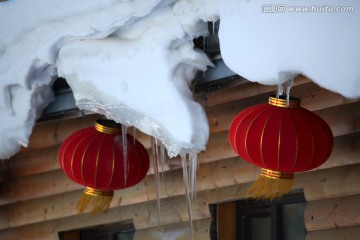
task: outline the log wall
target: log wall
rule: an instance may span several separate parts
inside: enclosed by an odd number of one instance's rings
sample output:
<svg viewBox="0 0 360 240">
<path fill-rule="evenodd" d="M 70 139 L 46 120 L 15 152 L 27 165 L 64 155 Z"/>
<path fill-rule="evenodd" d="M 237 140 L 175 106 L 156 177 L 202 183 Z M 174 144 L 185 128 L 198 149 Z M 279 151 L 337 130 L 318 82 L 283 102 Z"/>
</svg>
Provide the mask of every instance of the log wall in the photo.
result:
<svg viewBox="0 0 360 240">
<path fill-rule="evenodd" d="M 188 219 L 179 158 L 168 159 L 164 170 L 165 179 L 161 185 L 161 226 L 157 226 L 156 192 L 153 172 L 151 169 L 143 181 L 134 187 L 116 192 L 107 215 L 93 218 L 89 214 L 77 215 L 74 207 L 82 191 L 82 187 L 70 181 L 60 169 L 57 160 L 57 152 L 61 144 L 67 136 L 76 130 L 93 124 L 99 115 L 88 115 L 80 118 L 40 123 L 35 126 L 28 149 L 23 149 L 9 161 L 8 179 L 2 183 L 0 191 L 0 239 L 40 239 L 53 240 L 58 239 L 58 232 L 128 220 L 133 220 L 136 230 L 134 239 L 188 239 Z M 294 188 L 303 188 L 307 203 L 305 213 L 305 224 L 308 231 L 306 239 L 327 240 L 348 239 L 360 239 L 360 101 L 346 99 L 338 94 L 325 90 L 303 77 L 298 77 L 292 90 L 292 95 L 302 99 L 302 106 L 318 114 L 330 125 L 335 137 L 334 149 L 330 158 L 325 164 L 314 170 L 296 175 Z M 260 169 L 240 159 L 232 149 L 228 141 L 228 130 L 230 123 L 237 113 L 247 107 L 267 101 L 268 94 L 275 94 L 275 87 L 246 82 L 240 85 L 212 93 L 196 95 L 197 101 L 204 105 L 208 116 L 211 134 L 206 151 L 199 154 L 200 164 L 198 175 L 197 196 L 192 205 L 193 212 L 195 239 L 209 239 L 211 217 L 208 204 L 244 198 L 247 189 L 258 176 Z M 135 136 L 148 150 L 151 157 L 150 137 L 138 131 Z"/>
</svg>

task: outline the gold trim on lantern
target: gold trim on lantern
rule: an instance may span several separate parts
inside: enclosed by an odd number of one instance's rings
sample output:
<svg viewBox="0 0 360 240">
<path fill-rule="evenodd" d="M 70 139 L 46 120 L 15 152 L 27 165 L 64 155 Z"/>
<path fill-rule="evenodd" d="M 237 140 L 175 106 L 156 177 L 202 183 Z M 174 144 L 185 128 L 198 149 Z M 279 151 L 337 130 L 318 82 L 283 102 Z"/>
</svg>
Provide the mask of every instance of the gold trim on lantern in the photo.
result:
<svg viewBox="0 0 360 240">
<path fill-rule="evenodd" d="M 95 129 L 100 132 L 107 134 L 120 134 L 121 132 L 121 125 L 117 123 L 116 122 L 111 120 L 107 120 L 101 119 L 102 120 L 97 120 L 95 124 Z"/>
<path fill-rule="evenodd" d="M 256 199 L 267 199 L 271 200 L 279 198 L 288 193 L 291 189 L 293 185 L 294 179 L 294 173 L 276 171 L 268 169 L 262 169 L 261 175 L 258 178 L 254 183 L 249 189 L 246 194 L 246 197 L 252 197 Z"/>
<path fill-rule="evenodd" d="M 263 176 L 274 179 L 293 179 L 294 177 L 294 173 L 286 172 L 275 171 L 273 170 L 263 168 L 261 174 Z"/>
<path fill-rule="evenodd" d="M 274 96 L 270 96 L 269 99 L 269 104 L 274 106 L 288 108 L 299 108 L 300 106 L 301 100 L 297 98 L 290 97 L 289 102 L 289 106 L 287 106 L 287 100 L 283 98 L 277 98 Z"/>
<path fill-rule="evenodd" d="M 113 191 L 105 190 L 99 190 L 88 187 L 86 187 L 83 193 L 76 206 L 78 211 L 78 215 L 84 213 L 87 208 L 90 212 L 93 216 L 94 215 L 98 213 L 106 213 L 108 210 L 110 206 L 111 201 L 113 197 Z"/>
<path fill-rule="evenodd" d="M 114 192 L 113 191 L 103 190 L 99 190 L 88 187 L 86 187 L 84 191 L 85 194 L 93 196 L 113 196 L 114 194 Z"/>
</svg>

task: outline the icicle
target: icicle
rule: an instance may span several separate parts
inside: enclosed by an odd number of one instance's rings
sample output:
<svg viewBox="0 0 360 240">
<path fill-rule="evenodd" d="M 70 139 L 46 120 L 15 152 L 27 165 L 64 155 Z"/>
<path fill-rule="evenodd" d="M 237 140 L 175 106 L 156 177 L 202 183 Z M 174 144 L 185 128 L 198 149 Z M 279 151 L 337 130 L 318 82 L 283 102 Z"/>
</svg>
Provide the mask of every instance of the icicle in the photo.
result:
<svg viewBox="0 0 360 240">
<path fill-rule="evenodd" d="M 293 85 L 293 79 L 291 79 L 287 81 L 286 80 L 285 84 L 286 98 L 287 96 L 286 101 L 286 106 L 289 106 L 290 94 L 290 90 Z"/>
<path fill-rule="evenodd" d="M 159 165 L 159 156 L 158 147 L 158 143 L 156 138 L 152 137 L 152 143 L 153 161 L 154 172 L 156 184 L 156 193 L 158 212 L 158 225 L 160 225 L 160 206 L 161 208 L 160 201 L 160 184 Z"/>
<path fill-rule="evenodd" d="M 181 156 L 182 162 L 183 174 L 183 178 L 185 191 L 186 199 L 188 207 L 188 211 L 190 226 L 190 239 L 193 240 L 193 232 L 192 213 L 192 207 L 190 195 L 189 189 L 188 174 L 187 169 L 187 165 L 186 154 L 182 154 Z"/>
<path fill-rule="evenodd" d="M 276 98 L 278 99 L 280 96 L 285 95 L 286 97 L 286 105 L 289 106 L 290 94 L 290 90 L 293 85 L 293 77 L 285 82 L 277 85 L 277 89 Z"/>
<path fill-rule="evenodd" d="M 278 100 L 280 96 L 283 95 L 283 88 L 282 84 L 278 84 L 277 86 L 277 90 L 276 97 Z"/>
<path fill-rule="evenodd" d="M 164 179 L 164 173 L 165 157 L 165 145 L 161 143 L 160 146 L 160 159 L 161 165 L 162 175 L 162 179 Z"/>
<path fill-rule="evenodd" d="M 193 200 L 196 196 L 196 175 L 198 167 L 198 158 L 196 153 L 191 153 L 190 156 L 190 170 L 191 168 L 190 176 L 191 174 L 190 178 L 191 194 L 191 196 Z"/>
<path fill-rule="evenodd" d="M 189 189 L 189 193 L 191 196 L 191 174 L 192 176 L 191 171 L 191 161 L 190 156 L 189 154 L 187 165 L 187 172 L 188 180 L 187 178 Z"/>
<path fill-rule="evenodd" d="M 192 186 L 192 176 L 193 174 L 192 169 L 193 171 L 192 164 L 192 154 L 189 154 L 188 165 L 187 164 L 188 168 L 188 181 L 189 189 L 189 193 L 191 197 L 192 200 L 192 194 L 193 196 L 192 191 L 193 193 Z"/>
<path fill-rule="evenodd" d="M 123 124 L 122 125 L 122 141 L 123 155 L 124 163 L 123 161 L 124 167 L 124 183 L 126 187 L 127 181 L 128 169 L 127 146 L 127 126 Z"/>
</svg>

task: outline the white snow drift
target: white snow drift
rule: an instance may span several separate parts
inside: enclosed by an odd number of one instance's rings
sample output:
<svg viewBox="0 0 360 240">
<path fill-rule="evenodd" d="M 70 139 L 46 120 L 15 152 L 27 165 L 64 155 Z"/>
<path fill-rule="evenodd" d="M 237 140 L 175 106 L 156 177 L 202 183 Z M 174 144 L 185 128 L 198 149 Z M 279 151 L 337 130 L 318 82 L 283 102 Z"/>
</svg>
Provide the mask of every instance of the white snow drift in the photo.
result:
<svg viewBox="0 0 360 240">
<path fill-rule="evenodd" d="M 15 154 L 21 146 L 27 146 L 34 123 L 44 107 L 54 98 L 50 87 L 57 76 L 65 77 L 73 90 L 77 105 L 81 108 L 100 113 L 116 121 L 137 127 L 142 131 L 158 138 L 164 143 L 171 157 L 183 152 L 192 153 L 205 149 L 209 134 L 208 123 L 202 107 L 192 99 L 189 85 L 198 70 L 204 71 L 211 63 L 203 52 L 194 50 L 192 42 L 193 37 L 207 34 L 207 21 L 214 21 L 221 17 L 220 34 L 221 51 L 225 62 L 232 70 L 250 80 L 266 84 L 277 84 L 302 73 L 323 87 L 340 93 L 347 97 L 360 97 L 360 27 L 360 1 L 311 0 L 275 1 L 255 0 L 104 0 L 99 1 L 39 0 L 26 1 L 12 0 L 0 4 L 0 136 L 0 158 L 8 158 Z"/>
<path fill-rule="evenodd" d="M 354 0 L 343 1 L 333 0 L 274 0 L 270 1 L 262 0 L 220 0 L 220 30 L 219 34 L 222 56 L 226 65 L 231 69 L 247 79 L 265 84 L 276 84 L 281 83 L 300 73 L 308 77 L 321 86 L 350 98 L 360 98 L 360 1 Z"/>
</svg>

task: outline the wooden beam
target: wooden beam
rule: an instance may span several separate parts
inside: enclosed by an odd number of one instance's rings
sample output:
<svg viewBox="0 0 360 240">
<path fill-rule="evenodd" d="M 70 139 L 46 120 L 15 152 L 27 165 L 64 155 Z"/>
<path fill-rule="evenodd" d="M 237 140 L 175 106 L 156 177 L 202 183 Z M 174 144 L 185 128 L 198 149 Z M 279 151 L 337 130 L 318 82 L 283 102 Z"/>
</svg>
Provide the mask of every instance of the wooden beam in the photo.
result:
<svg viewBox="0 0 360 240">
<path fill-rule="evenodd" d="M 95 113 L 91 115 L 87 115 L 83 117 L 79 118 L 47 122 L 42 123 L 38 124 L 34 127 L 33 132 L 30 138 L 29 145 L 27 148 L 23 148 L 22 151 L 23 152 L 49 147 L 60 144 L 71 134 L 77 130 L 86 127 L 90 126 L 94 126 L 96 120 L 104 117 Z M 150 148 L 150 137 L 140 131 L 136 131 L 136 136 L 137 140 L 141 142 L 146 148 Z M 132 128 L 130 128 L 128 133 L 132 134 L 133 132 Z"/>
<path fill-rule="evenodd" d="M 46 172 L 59 169 L 58 156 L 58 152 L 60 145 L 52 145 L 54 146 L 46 147 L 41 149 L 37 149 L 30 151 L 25 151 L 20 152 L 11 158 L 9 162 L 9 176 L 12 178 L 17 178 L 30 175 Z"/>
<path fill-rule="evenodd" d="M 13 227 L 32 223 L 36 223 L 53 219 L 77 215 L 74 207 L 81 194 L 81 190 L 70 192 L 63 192 L 59 194 L 16 203 L 2 207 L 5 212 L 0 211 L 0 214 L 7 214 L 9 223 Z M 342 195 L 360 194 L 360 187 L 358 175 L 360 171 L 360 164 L 340 167 L 303 173 L 296 176 L 295 181 L 294 188 L 303 188 L 307 191 L 312 192 L 321 191 L 323 195 L 317 194 L 317 198 L 323 198 Z M 217 191 L 218 188 L 249 184 L 258 177 L 260 169 L 255 166 L 236 158 L 201 165 L 198 175 L 198 180 L 197 189 L 199 193 L 206 191 Z M 147 176 L 142 182 L 131 188 L 115 192 L 115 195 L 110 207 L 113 208 L 148 202 L 156 199 L 155 181 L 153 176 Z M 165 172 L 165 181 L 161 185 L 161 199 L 177 198 L 178 197 L 183 199 L 184 189 L 182 185 L 182 169 Z M 344 178 L 343 182 L 348 184 L 347 187 L 343 187 L 331 188 L 332 180 L 329 178 L 337 179 Z M 322 189 L 324 176 L 329 179 L 330 184 L 323 187 L 327 190 Z M 4 224 L 0 229 L 7 228 L 8 224 Z M 228 200 L 224 194 L 222 201 Z"/>
<path fill-rule="evenodd" d="M 338 198 L 334 198 L 308 202 L 305 209 L 304 220 L 305 218 L 305 225 L 308 231 L 316 231 L 335 228 L 350 227 L 360 225 L 360 195 L 354 195 L 352 196 L 342 197 Z"/>
<path fill-rule="evenodd" d="M 44 148 L 45 151 L 37 150 L 22 152 L 14 156 L 11 160 L 16 162 L 10 164 L 10 174 L 15 176 L 26 175 L 37 173 L 43 170 L 52 170 L 57 164 L 57 160 L 53 159 L 57 154 L 58 145 L 49 144 L 49 148 Z M 360 101 L 315 112 L 320 116 L 329 124 L 335 137 L 338 136 L 360 132 Z M 199 156 L 201 162 L 206 162 L 209 160 L 216 158 L 221 159 L 221 157 L 226 158 L 236 156 L 234 151 L 232 151 L 231 147 L 228 143 L 227 131 L 230 124 L 237 111 L 231 117 L 220 114 L 218 118 L 211 123 L 212 127 L 217 129 L 210 136 L 206 151 L 200 153 Z M 147 135 L 137 131 L 136 136 L 139 141 L 150 151 L 150 137 Z M 166 161 L 167 163 L 166 170 L 180 167 L 180 163 L 179 158 Z M 47 132 L 51 135 L 51 132 L 48 128 Z M 227 153 L 228 155 L 220 156 Z M 26 161 L 28 157 L 30 161 Z M 37 164 L 41 162 L 45 164 Z M 56 131 L 54 134 L 57 135 Z"/>
<path fill-rule="evenodd" d="M 75 184 L 70 181 L 62 171 L 58 167 L 58 170 L 36 174 L 14 179 L 6 185 L 5 183 L 0 191 L 1 196 L 0 201 L 0 206 L 2 205 L 44 197 L 82 189 L 80 185 Z M 228 165 L 227 162 L 232 161 L 236 161 L 243 162 L 232 149 L 228 141 L 227 132 L 222 132 L 211 136 L 208 146 L 208 150 L 199 154 L 199 159 L 201 163 L 201 167 L 198 176 L 201 177 L 201 172 L 207 169 L 212 172 L 204 173 L 203 177 L 213 176 L 217 179 L 216 184 L 228 182 L 233 180 L 229 178 L 228 174 L 238 176 L 235 178 L 236 182 L 251 181 L 257 176 L 259 169 L 255 167 L 246 169 L 238 169 Z M 360 163 L 360 133 L 346 135 L 335 138 L 334 150 L 327 162 L 317 169 L 329 168 L 351 164 Z M 165 171 L 170 173 L 164 176 L 170 179 L 174 176 L 173 171 L 181 168 L 181 160 L 177 158 L 166 160 Z M 153 178 L 153 169 L 151 168 L 148 174 L 149 178 Z M 45 158 L 48 155 L 43 155 L 36 151 L 40 159 Z M 218 163 L 207 166 L 207 163 L 218 162 Z M 248 171 L 252 174 L 250 178 L 248 176 Z M 234 175 L 233 171 L 239 171 Z M 309 199 L 313 198 L 309 195 Z M 10 168 L 10 173 L 13 171 Z M 180 176 L 179 181 L 182 181 Z M 49 159 L 52 155 L 50 153 Z"/>
<path fill-rule="evenodd" d="M 356 101 L 356 102 L 328 109 L 322 110 L 316 112 L 320 117 L 324 119 L 331 128 L 334 136 L 339 136 L 347 134 L 355 133 L 360 132 L 360 101 Z"/>
<path fill-rule="evenodd" d="M 48 147 L 60 144 L 73 132 L 84 127 L 93 125 L 96 120 L 101 116 L 96 114 L 92 115 L 88 115 L 80 118 L 43 123 L 36 125 L 31 136 L 28 148 L 23 150 L 24 151 Z M 240 100 L 232 102 L 226 102 L 226 105 L 222 104 L 211 107 L 207 107 L 206 110 L 210 126 L 211 133 L 219 132 L 227 130 L 232 120 L 238 112 L 245 108 L 255 104 L 267 102 L 267 94 L 262 95 L 257 95 L 249 99 L 240 97 Z M 312 111 L 333 107 L 353 102 L 356 100 L 347 100 L 340 95 L 320 88 L 320 87 L 312 83 L 305 83 L 293 88 L 294 96 L 300 96 L 303 100 L 302 106 Z M 150 138 L 145 134 L 140 134 L 136 136 L 147 148 L 150 147 Z M 258 86 L 252 86 L 254 89 L 260 86 Z M 268 88 L 265 86 L 261 86 L 261 87 Z"/>
<path fill-rule="evenodd" d="M 196 97 L 197 101 L 203 103 L 207 106 L 212 106 L 221 104 L 229 102 L 252 97 L 263 94 L 272 92 L 275 93 L 278 86 L 272 85 L 263 85 L 253 82 L 248 81 L 237 86 L 232 87 L 223 89 L 212 93 L 205 94 L 206 99 L 204 100 L 201 94 Z M 294 88 L 303 84 L 309 83 L 312 81 L 307 78 L 303 76 L 297 76 L 294 82 Z"/>
<path fill-rule="evenodd" d="M 0 217 L 3 211 L 7 210 L 6 214 L 9 224 L 13 227 L 64 217 L 76 215 L 75 205 L 81 195 L 82 190 L 64 192 L 61 194 L 53 194 L 45 196 L 41 198 L 24 201 L 1 207 Z M 251 165 L 244 161 L 229 159 L 228 160 L 209 164 L 204 167 L 201 166 L 198 175 L 198 183 L 197 188 L 199 192 L 219 187 L 232 185 L 240 183 L 253 181 L 257 176 L 256 171 L 258 170 L 255 166 Z M 147 176 L 144 180 L 137 185 L 131 188 L 115 192 L 115 195 L 110 207 L 113 208 L 148 202 L 156 199 L 156 192 L 154 176 Z M 165 181 L 161 185 L 161 199 L 174 198 L 180 198 L 184 201 L 184 190 L 182 176 L 182 169 L 167 172 L 165 176 Z M 5 223 L 0 229 L 8 227 Z M 81 187 L 73 183 L 69 183 L 79 188 Z M 43 192 L 47 192 L 43 187 Z"/>
<path fill-rule="evenodd" d="M 24 226 L 11 228 L 1 231 L 0 232 L 0 236 L 6 239 L 57 239 L 57 231 L 63 231 L 85 227 L 95 226 L 101 224 L 105 224 L 132 219 L 137 230 L 142 229 L 155 228 L 158 222 L 156 202 L 154 201 L 147 201 L 149 202 L 114 208 L 110 210 L 106 216 L 91 217 L 87 214 L 79 215 L 57 219 L 50 219 L 44 222 L 36 224 L 28 224 Z M 182 226 L 183 232 L 186 231 L 184 227 L 188 222 L 187 208 L 183 196 L 174 198 L 164 199 L 161 206 L 161 225 L 177 224 L 170 227 L 170 230 L 176 228 L 176 225 Z M 206 203 L 207 193 L 201 193 L 192 204 L 193 212 L 193 219 L 195 222 L 195 234 L 207 235 L 208 234 L 209 225 L 204 229 L 205 224 L 207 224 L 210 217 L 210 214 Z M 164 231 L 168 232 L 169 227 L 165 226 Z M 197 224 L 197 220 L 206 220 L 199 222 L 202 224 Z M 184 235 L 184 239 L 187 239 L 188 235 Z M 142 234 L 134 239 L 139 239 Z"/>
<path fill-rule="evenodd" d="M 360 159 L 360 132 L 359 132 L 351 134 L 339 136 L 334 139 L 334 147 L 329 159 L 322 165 L 314 170 L 334 167 L 354 164 L 360 162 L 356 159 Z"/>
<path fill-rule="evenodd" d="M 343 122 L 342 128 L 355 128 L 358 132 L 360 128 L 358 120 L 355 127 L 353 123 L 347 124 L 350 119 L 358 119 L 360 114 L 360 101 L 343 104 L 343 100 L 341 98 L 338 102 L 336 101 L 332 101 L 332 98 L 338 98 L 332 93 L 325 98 L 319 99 L 319 102 L 311 101 L 306 101 L 301 105 L 305 108 L 311 110 L 317 110 L 314 112 L 324 119 L 330 126 L 335 125 L 339 122 Z M 228 130 L 231 123 L 235 116 L 241 111 L 248 107 L 261 103 L 266 103 L 269 96 L 258 96 L 253 99 L 229 103 L 225 105 L 218 105 L 207 110 L 207 115 L 210 127 L 210 132 L 215 133 Z M 328 107 L 321 109 L 315 109 L 320 105 L 323 107 Z"/>
<path fill-rule="evenodd" d="M 149 182 L 145 181 L 142 186 L 137 186 L 131 189 L 117 192 L 109 213 L 105 218 L 87 218 L 87 214 L 79 216 L 74 212 L 74 205 L 79 196 L 79 192 L 73 192 L 52 196 L 35 201 L 30 201 L 22 204 L 18 203 L 13 205 L 8 206 L 9 212 L 5 213 L 9 217 L 9 221 L 11 228 L 0 232 L 0 234 L 7 233 L 15 234 L 34 225 L 41 226 L 40 232 L 46 232 L 43 228 L 53 231 L 63 231 L 86 226 L 97 225 L 100 221 L 104 223 L 133 219 L 136 227 L 142 229 L 157 226 L 157 213 L 155 197 L 155 191 L 154 182 Z M 317 222 L 314 226 L 336 227 L 336 225 L 327 224 L 336 222 L 338 226 L 345 226 L 357 224 L 359 217 L 357 217 L 360 197 L 360 193 L 359 184 L 352 186 L 357 189 L 357 195 L 345 198 L 330 199 L 310 202 L 308 204 L 307 214 L 312 213 L 317 217 Z M 200 219 L 209 218 L 210 214 L 208 208 L 208 204 L 244 198 L 245 194 L 252 182 L 246 182 L 241 184 L 235 183 L 229 186 L 221 186 L 222 182 L 218 182 L 216 177 L 207 174 L 205 178 L 199 178 L 199 189 L 196 200 L 193 203 L 193 213 L 194 219 Z M 162 199 L 161 204 L 162 208 L 161 213 L 161 225 L 187 221 L 187 217 L 186 204 L 184 199 L 183 192 L 178 176 L 170 180 L 163 184 L 162 197 L 168 196 Z M 295 188 L 301 187 L 306 189 L 314 183 L 306 180 L 315 175 L 321 174 L 322 171 L 329 171 L 329 169 L 303 173 L 310 176 L 295 180 Z M 327 219 L 327 218 L 337 205 L 337 211 L 341 216 L 335 218 Z M 348 166 L 338 168 L 348 172 Z M 180 171 L 176 170 L 172 175 L 181 175 Z M 202 170 L 210 174 L 215 171 Z M 304 218 L 313 220 L 308 214 Z M 314 228 L 308 227 L 309 230 L 319 230 Z M 202 181 L 207 181 L 212 184 L 206 184 Z M 228 180 L 230 182 L 236 182 L 236 180 Z M 201 189 L 205 186 L 209 187 L 206 189 Z M 1 226 L 1 228 L 7 228 L 7 226 Z M 230 178 L 235 179 L 235 175 Z M 360 168 L 359 164 L 355 167 Z M 238 161 L 231 161 L 235 163 Z M 342 215 L 344 212 L 346 216 Z"/>
<path fill-rule="evenodd" d="M 353 227 L 348 227 L 340 228 L 330 229 L 319 231 L 312 231 L 307 233 L 306 238 L 305 240 L 359 240 L 360 238 L 360 226 L 357 226 Z"/>
<path fill-rule="evenodd" d="M 355 195 L 360 193 L 360 164 L 355 165 L 346 165 L 342 167 L 331 168 L 324 171 L 314 171 L 313 170 L 314 174 L 310 174 L 304 173 L 296 175 L 296 180 L 306 185 L 306 188 L 304 188 L 304 194 L 307 201 L 312 201 L 325 199 Z"/>
<path fill-rule="evenodd" d="M 87 115 L 83 117 L 65 120 L 54 121 L 50 122 L 40 123 L 35 126 L 29 140 L 29 145 L 24 151 L 48 147 L 61 144 L 66 138 L 68 136 L 73 132 L 81 128 L 94 125 L 94 123 L 100 116 L 96 114 L 92 115 Z"/>
<path fill-rule="evenodd" d="M 71 191 L 82 189 L 82 186 L 79 185 L 72 182 L 60 169 L 55 171 L 47 172 L 41 174 L 31 175 L 16 179 L 12 180 L 9 184 L 0 189 L 0 193 L 2 196 L 0 199 L 0 205 L 4 205 L 13 202 L 24 201 L 36 198 L 39 198 Z"/>
</svg>

